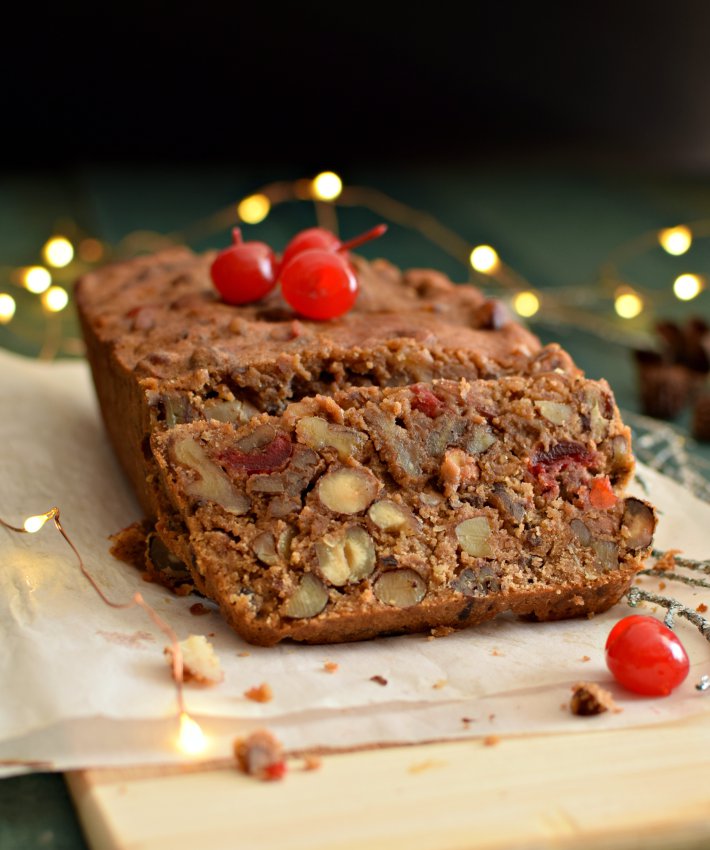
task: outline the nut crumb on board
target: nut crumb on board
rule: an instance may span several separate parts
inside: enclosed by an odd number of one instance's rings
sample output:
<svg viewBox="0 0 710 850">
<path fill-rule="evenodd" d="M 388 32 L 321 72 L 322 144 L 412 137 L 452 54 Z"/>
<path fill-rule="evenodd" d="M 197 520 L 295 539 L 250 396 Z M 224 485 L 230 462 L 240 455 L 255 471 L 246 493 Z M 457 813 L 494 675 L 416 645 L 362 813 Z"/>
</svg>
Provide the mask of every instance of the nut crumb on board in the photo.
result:
<svg viewBox="0 0 710 850">
<path fill-rule="evenodd" d="M 264 729 L 254 731 L 245 738 L 234 739 L 233 750 L 238 769 L 244 773 L 264 781 L 282 780 L 286 772 L 286 764 L 281 743 L 275 737 L 272 733 Z"/>
<path fill-rule="evenodd" d="M 179 646 L 182 657 L 182 676 L 185 683 L 191 682 L 201 685 L 214 685 L 224 680 L 224 675 L 218 658 L 213 647 L 203 635 L 191 635 L 184 641 L 179 642 Z M 172 666 L 174 653 L 172 645 L 164 648 L 164 653 Z"/>
<path fill-rule="evenodd" d="M 243 693 L 246 698 L 255 702 L 264 703 L 271 701 L 273 698 L 273 692 L 269 684 L 265 683 L 250 688 Z"/>
<path fill-rule="evenodd" d="M 577 682 L 572 687 L 572 695 L 569 706 L 571 713 L 580 716 L 591 716 L 600 714 L 610 710 L 617 713 L 622 710 L 616 704 L 610 692 L 593 682 Z"/>
</svg>

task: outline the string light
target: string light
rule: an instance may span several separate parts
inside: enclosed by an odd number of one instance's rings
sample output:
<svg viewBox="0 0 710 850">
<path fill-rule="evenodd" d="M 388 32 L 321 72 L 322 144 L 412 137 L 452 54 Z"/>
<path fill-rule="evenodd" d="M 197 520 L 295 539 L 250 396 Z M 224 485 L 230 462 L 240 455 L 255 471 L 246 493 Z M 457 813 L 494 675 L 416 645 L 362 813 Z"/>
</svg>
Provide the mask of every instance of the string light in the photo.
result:
<svg viewBox="0 0 710 850">
<path fill-rule="evenodd" d="M 42 302 L 45 308 L 51 312 L 59 312 L 67 306 L 69 299 L 67 291 L 63 288 L 59 286 L 52 286 L 42 295 Z"/>
<path fill-rule="evenodd" d="M 513 307 L 517 314 L 526 318 L 534 316 L 540 310 L 540 301 L 537 295 L 530 291 L 524 291 L 517 294 L 513 300 Z"/>
<path fill-rule="evenodd" d="M 52 282 L 52 277 L 50 272 L 45 268 L 41 266 L 32 266 L 25 269 L 22 275 L 22 280 L 25 287 L 28 291 L 34 294 L 40 294 L 46 291 L 50 286 Z"/>
<path fill-rule="evenodd" d="M 617 314 L 624 319 L 631 319 L 637 317 L 643 310 L 644 303 L 641 297 L 632 290 L 624 289 L 618 291 L 615 297 L 614 308 Z"/>
<path fill-rule="evenodd" d="M 343 186 L 341 178 L 334 172 L 327 171 L 319 174 L 314 178 L 311 184 L 311 191 L 314 198 L 323 201 L 332 201 L 338 198 L 342 194 Z"/>
<path fill-rule="evenodd" d="M 8 324 L 12 319 L 16 310 L 16 303 L 14 298 L 8 293 L 0 293 L 0 324 Z"/>
<path fill-rule="evenodd" d="M 56 236 L 47 241 L 43 248 L 43 255 L 47 264 L 56 268 L 62 268 L 68 265 L 72 260 L 74 256 L 74 249 L 72 244 L 66 237 Z"/>
<path fill-rule="evenodd" d="M 499 267 L 500 263 L 499 256 L 493 247 L 489 245 L 478 245 L 470 252 L 470 263 L 473 269 L 480 273 L 489 274 L 495 271 Z"/>
<path fill-rule="evenodd" d="M 202 729 L 196 721 L 183 711 L 179 717 L 179 731 L 177 741 L 178 748 L 187 755 L 198 755 L 206 749 L 207 745 L 207 741 Z"/>
<path fill-rule="evenodd" d="M 30 516 L 24 521 L 23 526 L 24 531 L 31 534 L 36 533 L 41 530 L 47 521 L 54 518 L 58 513 L 58 508 L 53 508 L 43 514 Z"/>
<path fill-rule="evenodd" d="M 172 628 L 145 600 L 140 592 L 135 592 L 128 602 L 118 602 L 111 600 L 101 588 L 98 582 L 86 566 L 79 551 L 65 530 L 60 520 L 60 511 L 58 507 L 53 507 L 44 513 L 27 517 L 21 527 L 13 526 L 0 517 L 0 525 L 12 532 L 33 534 L 41 530 L 47 521 L 52 520 L 55 528 L 72 551 L 77 561 L 81 573 L 104 604 L 111 608 L 121 610 L 139 606 L 169 639 L 172 675 L 176 691 L 179 726 L 177 745 L 180 750 L 189 755 L 196 755 L 206 750 L 207 742 L 203 732 L 198 723 L 191 718 L 186 709 L 183 689 L 184 681 L 184 669 L 182 648 L 176 634 Z"/>
<path fill-rule="evenodd" d="M 679 256 L 687 252 L 691 246 L 692 242 L 692 232 L 686 225 L 681 225 L 676 227 L 661 230 L 658 235 L 658 240 L 662 248 L 668 253 L 675 256 Z"/>
<path fill-rule="evenodd" d="M 673 292 L 678 299 L 684 301 L 689 301 L 696 297 L 704 289 L 704 284 L 701 278 L 694 274 L 687 273 L 679 276 L 675 279 L 673 286 Z"/>
<path fill-rule="evenodd" d="M 263 221 L 269 214 L 271 207 L 271 203 L 268 197 L 261 193 L 256 193 L 245 198 L 237 205 L 237 214 L 242 221 L 249 224 L 257 224 Z"/>
</svg>

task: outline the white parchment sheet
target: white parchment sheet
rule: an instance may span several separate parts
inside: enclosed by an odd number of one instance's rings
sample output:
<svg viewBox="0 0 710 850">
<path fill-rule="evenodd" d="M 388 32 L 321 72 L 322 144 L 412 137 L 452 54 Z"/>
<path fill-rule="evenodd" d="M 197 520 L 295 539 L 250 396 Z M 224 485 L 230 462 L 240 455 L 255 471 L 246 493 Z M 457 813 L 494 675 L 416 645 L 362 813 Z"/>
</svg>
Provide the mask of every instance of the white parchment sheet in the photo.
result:
<svg viewBox="0 0 710 850">
<path fill-rule="evenodd" d="M 691 657 L 691 674 L 684 684 L 668 698 L 644 700 L 616 687 L 606 669 L 602 649 L 613 622 L 633 612 L 625 602 L 595 619 L 533 625 L 506 618 L 436 640 L 421 635 L 334 646 L 249 647 L 213 612 L 199 618 L 188 612 L 196 597 L 176 597 L 109 556 L 107 537 L 140 517 L 139 508 L 111 452 L 96 405 L 87 366 L 80 362 L 45 364 L 0 352 L 3 414 L 0 420 L 0 517 L 15 525 L 56 505 L 60 508 L 62 523 L 104 591 L 115 601 L 128 601 L 137 589 L 183 639 L 190 634 L 209 634 L 225 672 L 225 682 L 213 688 L 186 687 L 187 708 L 208 734 L 207 760 L 229 756 L 231 739 L 256 726 L 268 726 L 289 749 L 336 748 L 510 734 L 564 732 L 642 725 L 710 711 L 710 694 L 697 691 L 693 685 L 710 669 L 710 645 L 684 620 L 676 628 Z M 143 611 L 107 608 L 84 578 L 68 546 L 49 522 L 38 535 L 19 535 L 0 529 L 0 760 L 39 760 L 59 769 L 185 760 L 174 745 L 177 731 L 175 693 L 163 650 L 167 640 Z M 687 494 L 678 484 L 643 467 L 638 471 L 661 515 L 656 545 L 702 559 L 710 554 L 710 506 Z M 566 708 L 573 682 L 595 681 L 610 689 L 624 711 L 591 718 L 573 717 Z M 710 600 L 710 591 L 669 582 L 665 591 L 694 607 Z M 246 700 L 244 691 L 265 681 L 275 695 L 269 703 Z M 641 585 L 658 593 L 659 578 L 648 579 Z M 325 672 L 324 662 L 336 662 L 336 672 Z M 374 675 L 388 680 L 385 686 L 372 681 Z M 652 605 L 637 610 L 651 614 Z"/>
</svg>

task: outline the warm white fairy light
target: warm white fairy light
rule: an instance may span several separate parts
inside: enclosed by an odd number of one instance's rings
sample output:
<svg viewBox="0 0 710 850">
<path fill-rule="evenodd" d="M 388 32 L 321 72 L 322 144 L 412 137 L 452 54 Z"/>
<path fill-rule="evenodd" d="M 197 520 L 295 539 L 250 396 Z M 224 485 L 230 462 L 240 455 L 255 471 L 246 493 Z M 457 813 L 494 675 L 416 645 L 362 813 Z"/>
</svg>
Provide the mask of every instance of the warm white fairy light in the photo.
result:
<svg viewBox="0 0 710 850">
<path fill-rule="evenodd" d="M 623 289 L 616 292 L 614 304 L 614 309 L 619 316 L 624 319 L 631 319 L 636 317 L 643 311 L 644 303 L 642 298 L 634 291 L 627 289 Z"/>
<path fill-rule="evenodd" d="M 72 244 L 66 237 L 60 236 L 55 236 L 48 240 L 44 246 L 42 253 L 48 265 L 57 268 L 61 268 L 67 266 L 72 260 L 74 256 L 74 249 Z"/>
<path fill-rule="evenodd" d="M 500 264 L 499 256 L 493 247 L 489 245 L 478 245 L 471 250 L 470 259 L 470 263 L 473 269 L 480 273 L 489 274 L 495 271 Z"/>
<path fill-rule="evenodd" d="M 688 273 L 677 276 L 673 284 L 673 292 L 678 299 L 684 301 L 689 301 L 696 297 L 704 289 L 704 282 L 698 275 Z"/>
<path fill-rule="evenodd" d="M 8 324 L 12 319 L 16 310 L 16 303 L 14 298 L 8 293 L 0 293 L 0 324 Z"/>
<path fill-rule="evenodd" d="M 692 242 L 692 232 L 686 225 L 681 225 L 676 227 L 665 229 L 659 232 L 658 237 L 659 242 L 662 248 L 668 253 L 675 256 L 679 256 L 687 252 L 691 246 Z"/>
<path fill-rule="evenodd" d="M 50 312 L 59 312 L 67 306 L 69 299 L 67 291 L 63 288 L 59 286 L 52 286 L 42 295 L 42 302 L 45 308 Z"/>
<path fill-rule="evenodd" d="M 44 514 L 31 516 L 24 520 L 23 527 L 24 531 L 31 534 L 37 533 L 45 524 L 49 520 L 53 518 L 56 514 L 56 509 L 52 508 Z"/>
<path fill-rule="evenodd" d="M 28 291 L 34 294 L 40 294 L 46 291 L 50 286 L 52 282 L 52 277 L 50 272 L 45 268 L 41 266 L 30 266 L 23 271 L 22 276 L 22 280 L 25 287 Z"/>
<path fill-rule="evenodd" d="M 268 197 L 260 192 L 249 196 L 240 201 L 237 207 L 237 214 L 241 221 L 250 224 L 257 224 L 263 221 L 269 214 L 271 207 L 271 203 Z"/>
<path fill-rule="evenodd" d="M 539 311 L 540 307 L 540 300 L 536 294 L 530 291 L 524 291 L 517 294 L 513 300 L 513 307 L 517 314 L 526 318 L 531 317 Z"/>
<path fill-rule="evenodd" d="M 189 755 L 197 755 L 203 752 L 207 746 L 207 740 L 199 724 L 185 712 L 181 712 L 179 719 L 179 729 L 177 745 L 180 750 Z"/>
<path fill-rule="evenodd" d="M 332 201 L 339 197 L 343 188 L 342 179 L 334 172 L 327 171 L 319 174 L 312 180 L 311 186 L 312 196 L 318 200 L 327 201 Z"/>
</svg>

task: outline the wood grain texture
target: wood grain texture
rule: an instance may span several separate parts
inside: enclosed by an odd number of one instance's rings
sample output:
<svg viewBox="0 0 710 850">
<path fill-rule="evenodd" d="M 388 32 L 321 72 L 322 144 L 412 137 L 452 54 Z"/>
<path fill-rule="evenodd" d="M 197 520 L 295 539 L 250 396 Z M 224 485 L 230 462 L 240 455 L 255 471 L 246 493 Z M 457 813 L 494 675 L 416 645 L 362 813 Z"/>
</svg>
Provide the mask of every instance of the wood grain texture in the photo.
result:
<svg viewBox="0 0 710 850">
<path fill-rule="evenodd" d="M 710 843 L 710 713 L 683 722 L 622 732 L 591 732 L 561 736 L 506 738 L 491 746 L 479 741 L 392 748 L 324 757 L 320 770 L 304 772 L 296 761 L 284 782 L 261 783 L 229 769 L 189 771 L 134 769 L 77 772 L 68 778 L 92 850 L 228 850 L 257 846 L 262 850 L 377 850 L 401 846 L 411 850 L 508 850 L 514 848 L 684 848 L 707 847 Z M 579 722 L 593 729 L 594 718 Z"/>
</svg>

